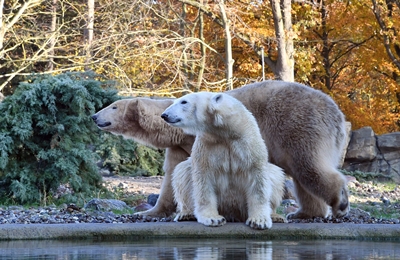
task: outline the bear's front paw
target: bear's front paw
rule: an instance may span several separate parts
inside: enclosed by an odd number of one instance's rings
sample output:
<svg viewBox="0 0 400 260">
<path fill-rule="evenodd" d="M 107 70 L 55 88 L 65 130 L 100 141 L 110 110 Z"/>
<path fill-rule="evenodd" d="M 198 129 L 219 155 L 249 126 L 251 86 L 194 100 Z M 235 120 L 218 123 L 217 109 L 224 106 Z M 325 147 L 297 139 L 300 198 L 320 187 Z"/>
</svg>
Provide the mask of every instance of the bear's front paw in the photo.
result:
<svg viewBox="0 0 400 260">
<path fill-rule="evenodd" d="M 174 221 L 174 222 L 183 221 L 187 221 L 196 220 L 195 216 L 192 214 L 186 213 L 188 214 L 184 213 L 179 213 L 175 216 Z"/>
<path fill-rule="evenodd" d="M 226 220 L 223 216 L 219 215 L 215 215 L 217 216 L 198 217 L 197 216 L 197 221 L 207 226 L 217 227 L 218 226 L 222 226 L 222 225 L 226 224 Z"/>
<path fill-rule="evenodd" d="M 162 212 L 156 212 L 148 210 L 149 211 L 137 212 L 132 215 L 139 217 L 146 218 L 146 217 L 157 218 L 163 218 L 167 217 L 167 214 Z"/>
<path fill-rule="evenodd" d="M 324 218 L 327 216 L 319 215 L 314 214 L 316 215 L 309 214 L 305 212 L 304 212 L 300 209 L 295 212 L 291 213 L 290 213 L 285 217 L 289 220 L 298 219 L 309 219 L 315 217 L 320 217 Z"/>
<path fill-rule="evenodd" d="M 268 229 L 272 227 L 272 220 L 270 216 L 265 216 L 267 217 L 253 218 L 248 218 L 246 222 L 246 225 L 250 226 L 251 228 L 260 230 L 264 229 Z"/>
<path fill-rule="evenodd" d="M 174 212 L 171 210 L 161 209 L 161 210 L 155 207 L 152 208 L 148 210 L 139 212 L 136 212 L 132 215 L 143 217 L 161 218 L 165 218 L 170 216 L 173 215 Z"/>
<path fill-rule="evenodd" d="M 272 222 L 275 223 L 287 223 L 287 222 L 286 218 L 278 214 L 274 213 L 272 213 L 271 216 Z"/>
</svg>

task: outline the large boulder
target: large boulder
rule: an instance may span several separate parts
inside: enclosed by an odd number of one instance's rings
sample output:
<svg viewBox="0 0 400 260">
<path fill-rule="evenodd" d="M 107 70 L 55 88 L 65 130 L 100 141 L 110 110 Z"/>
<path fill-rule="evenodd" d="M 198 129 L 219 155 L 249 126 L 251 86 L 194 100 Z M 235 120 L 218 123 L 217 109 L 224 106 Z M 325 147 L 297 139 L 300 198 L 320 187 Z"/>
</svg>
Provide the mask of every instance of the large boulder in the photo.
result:
<svg viewBox="0 0 400 260">
<path fill-rule="evenodd" d="M 350 141 L 348 146 L 346 155 L 345 162 L 359 162 L 370 161 L 375 159 L 378 153 L 375 134 L 371 127 L 364 127 L 351 133 Z"/>
<path fill-rule="evenodd" d="M 392 178 L 397 182 L 400 183 L 400 132 L 390 133 L 382 135 L 375 135 L 375 134 L 371 127 L 366 127 L 353 131 L 352 131 L 344 163 L 342 169 L 349 171 L 356 171 L 380 173 Z"/>
</svg>

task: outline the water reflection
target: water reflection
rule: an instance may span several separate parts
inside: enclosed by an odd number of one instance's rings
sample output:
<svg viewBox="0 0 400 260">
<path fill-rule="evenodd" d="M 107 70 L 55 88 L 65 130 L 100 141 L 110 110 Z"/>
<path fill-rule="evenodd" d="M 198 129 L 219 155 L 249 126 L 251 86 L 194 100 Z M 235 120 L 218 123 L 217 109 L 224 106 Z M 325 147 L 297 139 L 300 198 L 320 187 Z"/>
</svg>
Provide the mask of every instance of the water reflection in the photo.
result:
<svg viewBox="0 0 400 260">
<path fill-rule="evenodd" d="M 259 259 L 268 260 L 283 259 L 300 260 L 323 259 L 327 260 L 340 259 L 350 260 L 355 259 L 400 259 L 400 242 L 381 242 L 333 240 L 313 241 L 287 241 L 282 240 L 266 241 L 242 239 L 190 239 L 157 239 L 155 240 L 145 240 L 110 242 L 95 242 L 86 240 L 78 241 L 0 241 L 0 259 L 35 259 L 76 260 L 81 259 L 134 260 L 156 259 L 160 260 L 177 259 L 196 259 L 200 260 L 219 259 L 245 259 L 254 260 Z"/>
</svg>

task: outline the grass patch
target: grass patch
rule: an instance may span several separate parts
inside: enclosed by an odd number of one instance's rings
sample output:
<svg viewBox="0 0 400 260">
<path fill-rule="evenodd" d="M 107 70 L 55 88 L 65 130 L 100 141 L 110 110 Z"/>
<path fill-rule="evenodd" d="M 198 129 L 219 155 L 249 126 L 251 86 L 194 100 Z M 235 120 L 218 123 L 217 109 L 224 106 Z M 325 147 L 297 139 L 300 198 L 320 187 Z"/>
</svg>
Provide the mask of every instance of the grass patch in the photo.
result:
<svg viewBox="0 0 400 260">
<path fill-rule="evenodd" d="M 357 171 L 353 172 L 343 172 L 344 174 L 352 176 L 356 178 L 358 183 L 349 184 L 349 189 L 350 195 L 349 199 L 352 208 L 357 208 L 368 212 L 373 217 L 387 219 L 396 219 L 400 218 L 400 198 L 397 196 L 398 192 L 399 186 L 392 178 L 379 173 L 368 173 Z M 389 200 L 391 203 L 385 202 L 384 198 Z"/>
<path fill-rule="evenodd" d="M 387 206 L 383 205 L 377 205 L 373 203 L 372 204 L 368 203 L 360 203 L 351 205 L 355 208 L 358 208 L 367 212 L 372 216 L 379 219 L 379 218 L 386 219 L 393 219 L 400 218 L 400 214 L 399 209 L 391 205 Z"/>
<path fill-rule="evenodd" d="M 117 215 L 130 215 L 134 213 L 134 210 L 132 209 L 127 209 L 121 210 L 113 209 L 112 212 Z"/>
<path fill-rule="evenodd" d="M 368 172 L 354 171 L 349 172 L 349 171 L 344 170 L 340 170 L 342 173 L 346 175 L 355 177 L 360 183 L 360 181 L 362 182 L 370 180 L 381 181 L 391 181 L 392 179 L 392 177 L 386 175 L 381 173 Z"/>
</svg>

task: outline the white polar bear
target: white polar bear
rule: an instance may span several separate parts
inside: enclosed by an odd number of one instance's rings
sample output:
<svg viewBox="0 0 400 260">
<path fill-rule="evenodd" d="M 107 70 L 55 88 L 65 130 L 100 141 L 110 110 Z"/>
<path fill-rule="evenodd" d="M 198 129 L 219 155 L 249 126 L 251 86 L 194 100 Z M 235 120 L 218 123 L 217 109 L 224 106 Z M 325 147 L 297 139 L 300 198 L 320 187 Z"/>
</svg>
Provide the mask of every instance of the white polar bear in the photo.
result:
<svg viewBox="0 0 400 260">
<path fill-rule="evenodd" d="M 218 93 L 199 92 L 187 95 L 176 100 L 161 116 L 170 125 L 181 128 L 185 133 L 197 136 L 192 149 L 191 157 L 177 166 L 173 174 L 173 186 L 175 198 L 178 205 L 178 213 L 176 220 L 183 219 L 193 214 L 199 223 L 209 226 L 220 226 L 229 221 L 242 221 L 254 229 L 262 229 L 271 228 L 272 224 L 271 213 L 271 204 L 274 209 L 280 204 L 284 187 L 284 174 L 282 169 L 268 162 L 268 152 L 255 118 L 240 101 L 226 94 Z"/>
</svg>

